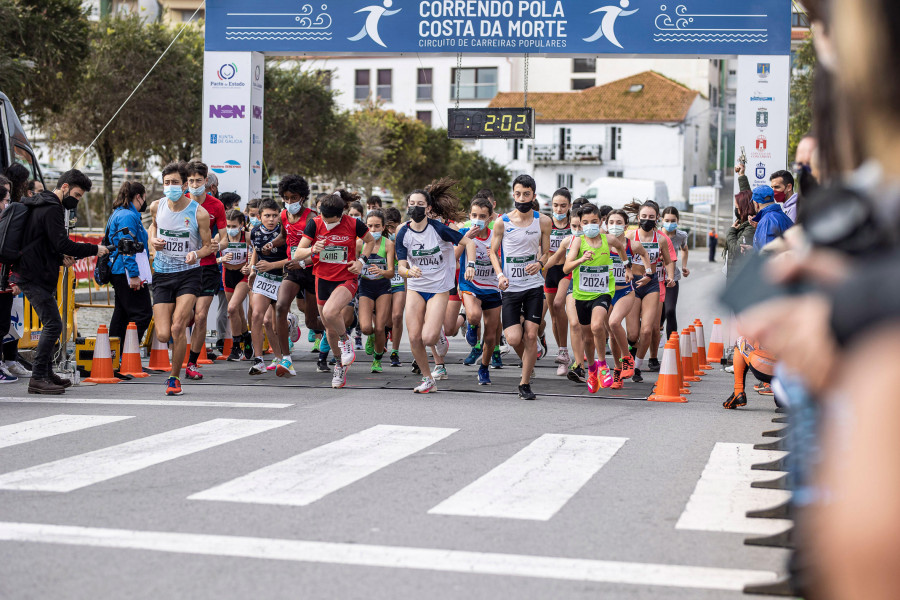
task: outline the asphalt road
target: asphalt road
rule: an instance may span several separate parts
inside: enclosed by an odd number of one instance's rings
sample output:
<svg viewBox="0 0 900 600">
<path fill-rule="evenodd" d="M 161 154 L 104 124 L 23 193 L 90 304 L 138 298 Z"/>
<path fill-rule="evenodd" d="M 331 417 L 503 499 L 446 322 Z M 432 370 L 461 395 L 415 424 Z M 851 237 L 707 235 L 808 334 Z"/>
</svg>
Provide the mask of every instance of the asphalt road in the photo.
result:
<svg viewBox="0 0 900 600">
<path fill-rule="evenodd" d="M 753 393 L 747 409 L 726 412 L 720 405 L 730 391 L 731 377 L 717 368 L 693 387 L 687 404 L 656 404 L 645 400 L 653 381 L 591 396 L 584 387 L 555 376 L 550 357 L 537 364 L 536 403 L 517 400 L 513 354 L 490 388 L 474 386 L 475 371 L 461 364 L 467 345 L 454 337 L 448 362 L 451 377 L 436 395 L 415 396 L 406 352 L 403 367 L 372 376 L 364 352 L 351 369 L 347 389 L 330 390 L 330 374 L 317 374 L 305 341 L 295 351 L 298 378 L 247 377 L 248 363 L 206 365 L 203 383 L 186 382 L 184 397 L 165 399 L 162 376 L 111 386 L 78 387 L 56 401 L 27 396 L 21 383 L 0 390 L 0 598 L 368 598 L 536 598 L 730 599 L 742 597 L 742 584 L 776 578 L 787 556 L 783 551 L 744 545 L 744 538 L 785 528 L 785 523 L 744 518 L 745 510 L 778 504 L 784 492 L 750 489 L 750 481 L 778 475 L 748 468 L 778 455 L 750 449 L 772 425 L 773 402 Z M 698 262 L 682 289 L 679 317 L 711 324 L 720 266 Z"/>
</svg>

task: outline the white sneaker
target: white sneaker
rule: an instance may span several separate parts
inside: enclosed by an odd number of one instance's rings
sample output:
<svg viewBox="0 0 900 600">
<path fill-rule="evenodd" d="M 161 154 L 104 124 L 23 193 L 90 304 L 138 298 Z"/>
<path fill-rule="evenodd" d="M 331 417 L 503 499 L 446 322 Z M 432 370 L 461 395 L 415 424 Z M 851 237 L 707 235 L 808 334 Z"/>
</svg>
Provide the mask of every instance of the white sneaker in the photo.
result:
<svg viewBox="0 0 900 600">
<path fill-rule="evenodd" d="M 421 384 L 413 389 L 414 393 L 421 394 L 431 393 L 437 391 L 436 385 L 433 379 L 429 378 L 423 378 Z"/>
<path fill-rule="evenodd" d="M 276 369 L 276 374 L 278 377 L 282 377 L 286 376 L 291 377 L 296 377 L 296 372 L 293 366 L 291 358 L 284 358 Z"/>
<path fill-rule="evenodd" d="M 337 389 L 343 388 L 346 383 L 346 369 L 339 365 L 335 365 L 334 370 L 332 384 L 332 388 Z"/>
<path fill-rule="evenodd" d="M 725 367 L 724 371 L 728 373 L 732 373 L 734 372 L 734 368 L 732 364 L 731 366 L 729 366 Z"/>
<path fill-rule="evenodd" d="M 352 340 L 348 337 L 347 339 L 339 342 L 341 354 L 341 362 L 344 367 L 350 366 L 355 360 L 356 356 Z"/>
<path fill-rule="evenodd" d="M 501 336 L 500 353 L 503 356 L 507 355 L 511 350 L 511 346 L 507 342 L 505 336 Z"/>
<path fill-rule="evenodd" d="M 444 365 L 437 365 L 435 369 L 432 373 L 432 378 L 435 380 L 445 380 L 449 379 L 448 373 Z"/>
<path fill-rule="evenodd" d="M 442 327 L 440 334 L 439 339 L 436 344 L 435 349 L 438 355 L 442 357 L 446 356 L 449 350 L 449 341 L 446 336 Z"/>
<path fill-rule="evenodd" d="M 17 361 L 4 361 L 2 364 L 3 367 L 8 373 L 17 377 L 32 377 L 32 372 L 24 367 L 22 364 Z"/>
<path fill-rule="evenodd" d="M 568 348 L 559 348 L 557 356 L 555 360 L 556 364 L 560 364 L 568 366 L 571 362 L 569 357 Z"/>
<path fill-rule="evenodd" d="M 300 338 L 300 332 L 299 323 L 297 318 L 294 314 L 289 312 L 287 318 L 288 325 L 289 331 L 289 338 L 291 342 L 296 343 Z"/>
</svg>

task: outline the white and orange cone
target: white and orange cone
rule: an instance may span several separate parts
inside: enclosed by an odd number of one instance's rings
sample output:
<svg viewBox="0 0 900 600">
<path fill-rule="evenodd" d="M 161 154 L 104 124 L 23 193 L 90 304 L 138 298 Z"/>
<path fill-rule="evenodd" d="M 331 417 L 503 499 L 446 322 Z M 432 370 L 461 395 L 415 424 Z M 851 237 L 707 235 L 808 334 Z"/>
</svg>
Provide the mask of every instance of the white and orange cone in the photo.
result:
<svg viewBox="0 0 900 600">
<path fill-rule="evenodd" d="M 705 337 L 702 321 L 697 319 L 694 325 L 696 329 L 698 344 L 699 365 L 701 370 L 712 370 L 712 365 L 711 367 L 707 360 Z"/>
<path fill-rule="evenodd" d="M 707 357 L 709 362 L 718 363 L 721 361 L 724 356 L 724 343 L 722 329 L 722 323 L 720 319 L 716 318 L 713 324 Z"/>
<path fill-rule="evenodd" d="M 101 384 L 116 384 L 120 382 L 118 378 L 114 376 L 110 343 L 108 329 L 106 325 L 99 325 L 93 355 L 91 377 L 84 380 L 85 382 Z"/>
<path fill-rule="evenodd" d="M 686 403 L 687 401 L 684 397 L 680 395 L 680 386 L 678 374 L 675 342 L 670 340 L 666 344 L 664 348 L 663 357 L 656 392 L 647 399 L 650 401 L 657 402 L 680 403 Z"/>
<path fill-rule="evenodd" d="M 144 372 L 141 364 L 140 349 L 136 324 L 132 321 L 127 328 L 121 359 L 120 373 L 124 375 L 129 375 L 136 378 L 142 378 L 149 377 L 149 374 Z"/>
</svg>

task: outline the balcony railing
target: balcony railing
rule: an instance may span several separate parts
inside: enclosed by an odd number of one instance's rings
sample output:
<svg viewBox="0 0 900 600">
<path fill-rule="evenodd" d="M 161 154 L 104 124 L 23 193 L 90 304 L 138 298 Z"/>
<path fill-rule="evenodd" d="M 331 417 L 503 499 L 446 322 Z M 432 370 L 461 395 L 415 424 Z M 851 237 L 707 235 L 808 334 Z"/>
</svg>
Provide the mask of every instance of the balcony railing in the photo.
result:
<svg viewBox="0 0 900 600">
<path fill-rule="evenodd" d="M 534 145 L 533 150 L 533 161 L 538 163 L 551 162 L 577 162 L 602 163 L 602 146 L 589 144 L 579 145 L 570 145 L 564 148 L 557 144 L 548 144 L 544 145 Z"/>
</svg>

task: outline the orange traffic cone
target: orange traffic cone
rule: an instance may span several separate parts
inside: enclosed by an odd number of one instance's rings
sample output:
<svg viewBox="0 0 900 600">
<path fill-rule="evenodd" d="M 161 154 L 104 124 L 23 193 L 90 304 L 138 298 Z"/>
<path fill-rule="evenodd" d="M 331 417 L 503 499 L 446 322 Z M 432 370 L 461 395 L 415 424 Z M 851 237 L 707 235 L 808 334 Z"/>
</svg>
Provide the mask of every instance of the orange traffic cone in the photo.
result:
<svg viewBox="0 0 900 600">
<path fill-rule="evenodd" d="M 695 376 L 704 376 L 707 374 L 700 369 L 699 355 L 696 331 L 695 327 L 692 324 L 688 329 L 690 337 L 691 348 L 692 364 Z"/>
<path fill-rule="evenodd" d="M 688 395 L 692 392 L 689 390 L 690 384 L 684 380 L 683 367 L 680 352 L 680 346 L 681 342 L 680 337 L 677 332 L 673 332 L 670 337 L 670 341 L 675 343 L 676 357 L 676 364 L 678 368 L 680 391 L 682 395 Z"/>
<path fill-rule="evenodd" d="M 167 344 L 159 341 L 157 337 L 153 335 L 150 357 L 148 369 L 157 372 L 170 372 L 172 368 L 169 358 L 169 353 Z"/>
<path fill-rule="evenodd" d="M 650 401 L 659 402 L 684 403 L 688 401 L 681 395 L 676 362 L 676 346 L 674 342 L 670 340 L 666 344 L 664 348 L 663 357 L 656 392 L 647 399 Z"/>
<path fill-rule="evenodd" d="M 222 361 L 227 360 L 227 358 L 230 354 L 233 348 L 233 341 L 232 337 L 226 337 L 224 341 L 222 354 L 215 360 Z"/>
<path fill-rule="evenodd" d="M 142 368 L 136 323 L 130 322 L 127 328 L 121 359 L 120 373 L 124 375 L 129 375 L 133 377 L 140 378 L 149 377 L 149 374 L 145 373 Z"/>
<path fill-rule="evenodd" d="M 114 376 L 111 352 L 108 329 L 106 325 L 99 325 L 93 354 L 91 376 L 85 380 L 86 382 L 102 384 L 117 384 L 120 380 Z"/>
<path fill-rule="evenodd" d="M 722 335 L 722 323 L 720 319 L 716 318 L 713 324 L 707 357 L 710 362 L 720 363 L 724 355 L 724 341 Z"/>
<path fill-rule="evenodd" d="M 186 368 L 188 363 L 189 356 L 191 351 L 191 346 L 192 328 L 187 326 L 186 331 L 186 340 L 187 340 L 185 353 L 182 368 Z"/>
<path fill-rule="evenodd" d="M 204 343 L 202 343 L 201 348 L 202 348 L 199 357 L 198 355 L 197 365 L 209 364 L 213 364 L 213 361 L 208 358 L 206 344 L 204 339 Z"/>
<path fill-rule="evenodd" d="M 694 373 L 691 347 L 690 334 L 688 330 L 684 329 L 681 333 L 680 339 L 681 343 L 681 356 L 683 368 L 683 378 L 685 382 L 698 382 L 702 380 Z"/>
<path fill-rule="evenodd" d="M 701 321 L 697 319 L 694 326 L 696 328 L 698 344 L 698 353 L 700 368 L 702 370 L 712 370 L 712 366 L 707 362 L 705 336 L 703 325 Z"/>
</svg>

